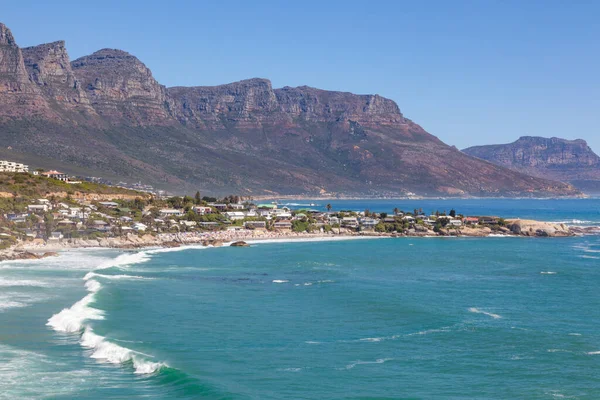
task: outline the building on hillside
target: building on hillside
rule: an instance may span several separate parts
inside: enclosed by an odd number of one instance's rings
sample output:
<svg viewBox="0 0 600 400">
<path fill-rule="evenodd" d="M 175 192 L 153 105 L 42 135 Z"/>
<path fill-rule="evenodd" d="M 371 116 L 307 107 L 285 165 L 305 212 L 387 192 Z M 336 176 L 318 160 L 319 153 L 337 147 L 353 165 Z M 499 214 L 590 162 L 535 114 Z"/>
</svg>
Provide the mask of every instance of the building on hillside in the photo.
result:
<svg viewBox="0 0 600 400">
<path fill-rule="evenodd" d="M 161 209 L 159 212 L 161 216 L 165 217 L 166 216 L 183 216 L 184 214 L 183 210 L 175 209 Z"/>
<path fill-rule="evenodd" d="M 274 223 L 274 228 L 277 230 L 291 230 L 292 228 L 292 223 L 289 221 L 278 221 Z"/>
<path fill-rule="evenodd" d="M 245 228 L 250 229 L 266 229 L 266 222 L 264 221 L 246 221 L 245 224 Z"/>
<path fill-rule="evenodd" d="M 68 177 L 67 174 L 54 170 L 43 172 L 40 174 L 48 178 L 55 179 L 66 182 L 68 181 Z"/>
<path fill-rule="evenodd" d="M 200 215 L 203 215 L 212 213 L 212 209 L 211 207 L 201 206 L 194 206 L 192 209 L 194 212 Z"/>
<path fill-rule="evenodd" d="M 0 163 L 0 172 L 14 172 L 25 173 L 29 171 L 29 166 L 21 163 L 12 162 L 12 161 L 1 160 Z"/>
</svg>

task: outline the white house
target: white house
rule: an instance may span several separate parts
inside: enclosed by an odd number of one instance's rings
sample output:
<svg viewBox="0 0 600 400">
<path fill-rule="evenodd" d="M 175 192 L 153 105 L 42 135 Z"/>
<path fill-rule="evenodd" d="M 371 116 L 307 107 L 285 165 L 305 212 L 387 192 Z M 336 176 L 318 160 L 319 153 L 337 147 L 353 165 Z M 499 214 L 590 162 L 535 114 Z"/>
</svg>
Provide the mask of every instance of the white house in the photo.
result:
<svg viewBox="0 0 600 400">
<path fill-rule="evenodd" d="M 137 232 L 142 232 L 146 231 L 147 227 L 145 224 L 141 223 L 136 223 L 132 225 L 132 229 L 136 231 Z"/>
<path fill-rule="evenodd" d="M 38 213 L 44 212 L 48 211 L 48 205 L 46 204 L 36 204 L 32 205 L 27 205 L 28 211 Z"/>
<path fill-rule="evenodd" d="M 239 211 L 232 211 L 230 212 L 226 212 L 225 214 L 229 220 L 233 221 L 237 220 L 241 220 L 245 218 L 245 214 L 243 212 Z"/>
</svg>

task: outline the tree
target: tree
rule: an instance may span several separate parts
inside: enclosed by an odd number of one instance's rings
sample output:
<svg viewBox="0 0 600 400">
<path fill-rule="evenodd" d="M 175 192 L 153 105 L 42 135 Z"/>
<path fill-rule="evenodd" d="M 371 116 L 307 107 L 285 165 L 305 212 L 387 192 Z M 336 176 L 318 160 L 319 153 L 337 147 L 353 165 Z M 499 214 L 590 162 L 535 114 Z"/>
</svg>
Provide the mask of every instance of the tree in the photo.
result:
<svg viewBox="0 0 600 400">
<path fill-rule="evenodd" d="M 197 191 L 194 198 L 194 201 L 196 205 L 200 205 L 202 203 L 202 199 L 199 191 Z"/>
<path fill-rule="evenodd" d="M 388 214 L 384 212 L 382 212 L 381 214 L 380 212 L 380 217 L 384 219 L 387 218 Z"/>
<path fill-rule="evenodd" d="M 394 213 L 394 215 L 398 215 L 400 211 L 399 208 L 395 207 L 393 211 Z"/>
<path fill-rule="evenodd" d="M 332 208 L 331 204 L 327 204 L 326 207 L 327 211 L 330 212 Z"/>
<path fill-rule="evenodd" d="M 453 218 L 457 217 L 456 216 L 456 211 L 453 209 L 452 208 L 449 215 Z"/>
<path fill-rule="evenodd" d="M 54 218 L 52 214 L 48 213 L 44 215 L 45 231 L 47 240 L 50 237 L 54 227 Z"/>
</svg>

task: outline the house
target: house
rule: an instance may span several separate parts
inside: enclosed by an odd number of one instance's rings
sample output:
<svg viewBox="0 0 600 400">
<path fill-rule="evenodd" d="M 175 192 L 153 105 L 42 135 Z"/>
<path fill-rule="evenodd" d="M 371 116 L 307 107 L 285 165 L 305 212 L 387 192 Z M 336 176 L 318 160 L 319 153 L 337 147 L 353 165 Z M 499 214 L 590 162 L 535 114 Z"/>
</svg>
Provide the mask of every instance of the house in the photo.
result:
<svg viewBox="0 0 600 400">
<path fill-rule="evenodd" d="M 33 205 L 27 205 L 28 211 L 36 213 L 43 213 L 47 211 L 48 211 L 48 205 L 46 204 L 37 204 Z"/>
<path fill-rule="evenodd" d="M 360 225 L 364 228 L 369 229 L 373 229 L 379 222 L 379 220 L 374 218 L 362 218 L 360 221 Z"/>
<path fill-rule="evenodd" d="M 340 223 L 340 219 L 338 217 L 332 216 L 330 217 L 329 218 L 329 224 L 332 225 L 339 225 Z"/>
<path fill-rule="evenodd" d="M 173 209 L 161 209 L 159 212 L 161 216 L 165 216 L 163 217 L 170 216 L 183 216 L 184 214 L 183 210 Z"/>
<path fill-rule="evenodd" d="M 389 217 L 384 218 L 383 221 L 383 222 L 388 223 L 395 223 L 396 221 L 397 220 L 393 217 L 387 216 Z"/>
<path fill-rule="evenodd" d="M 29 166 L 21 163 L 17 163 L 15 162 L 2 160 L 1 162 L 0 160 L 0 172 L 13 172 L 24 173 L 28 172 L 29 168 Z"/>
<path fill-rule="evenodd" d="M 233 221 L 238 220 L 242 220 L 245 218 L 245 214 L 243 212 L 239 211 L 231 211 L 229 212 L 225 212 L 225 214 L 229 220 Z"/>
<path fill-rule="evenodd" d="M 245 216 L 248 218 L 254 218 L 259 216 L 255 210 L 245 211 Z"/>
<path fill-rule="evenodd" d="M 110 230 L 109 224 L 106 222 L 102 220 L 94 220 L 93 222 L 93 226 L 96 230 L 101 231 L 105 231 Z"/>
<path fill-rule="evenodd" d="M 212 213 L 212 209 L 211 207 L 199 206 L 194 206 L 192 209 L 194 212 L 200 215 L 204 215 Z"/>
<path fill-rule="evenodd" d="M 292 223 L 289 221 L 278 221 L 274 223 L 274 228 L 277 230 L 291 230 L 292 227 Z"/>
<path fill-rule="evenodd" d="M 246 221 L 244 225 L 246 229 L 266 229 L 266 222 L 264 221 Z"/>
<path fill-rule="evenodd" d="M 462 222 L 460 219 L 450 219 L 448 223 L 453 226 L 462 226 L 463 223 Z"/>
<path fill-rule="evenodd" d="M 278 212 L 280 213 L 276 213 L 276 218 L 279 219 L 290 219 L 292 218 L 292 214 L 289 212 Z"/>
<path fill-rule="evenodd" d="M 136 231 L 137 232 L 142 232 L 146 231 L 147 227 L 145 224 L 141 223 L 136 223 L 132 225 L 132 229 Z"/>
<path fill-rule="evenodd" d="M 356 217 L 343 217 L 341 221 L 341 226 L 348 227 L 357 227 L 359 226 L 358 221 Z"/>
<path fill-rule="evenodd" d="M 415 221 L 415 218 L 411 216 L 407 216 L 409 215 L 402 217 L 402 218 L 404 221 L 413 222 Z"/>
<path fill-rule="evenodd" d="M 122 216 L 118 219 L 120 219 L 120 221 L 125 222 L 130 222 L 134 220 L 130 217 L 126 216 Z"/>
<path fill-rule="evenodd" d="M 467 217 L 463 218 L 463 223 L 466 225 L 477 225 L 479 222 L 479 218 L 477 217 Z"/>
<path fill-rule="evenodd" d="M 246 208 L 243 204 L 229 204 L 229 208 L 235 210 L 242 210 Z"/>
<path fill-rule="evenodd" d="M 213 207 L 220 211 L 225 211 L 228 207 L 228 205 L 223 203 L 209 203 L 208 205 Z"/>
<path fill-rule="evenodd" d="M 51 179 L 55 179 L 66 182 L 68 181 L 68 176 L 65 174 L 61 172 L 55 170 L 51 170 L 51 171 L 42 172 L 41 175 Z"/>
<path fill-rule="evenodd" d="M 25 222 L 27 217 L 30 215 L 27 213 L 8 213 L 10 214 L 5 214 L 6 219 L 12 222 L 17 223 Z"/>
<path fill-rule="evenodd" d="M 194 221 L 191 221 L 184 220 L 180 221 L 180 224 L 189 227 L 195 226 L 198 224 Z"/>
<path fill-rule="evenodd" d="M 272 211 L 269 209 L 258 209 L 257 212 L 258 215 L 262 217 L 268 218 L 272 217 L 271 216 Z"/>
<path fill-rule="evenodd" d="M 37 200 L 38 204 L 44 204 L 49 206 L 50 208 L 50 201 L 48 199 L 42 198 Z"/>
<path fill-rule="evenodd" d="M 48 240 L 58 240 L 63 239 L 64 236 L 63 235 L 61 232 L 51 232 L 50 237 L 49 236 Z"/>
<path fill-rule="evenodd" d="M 199 224 L 202 228 L 209 229 L 217 229 L 219 225 L 217 222 L 200 222 Z"/>
<path fill-rule="evenodd" d="M 488 216 L 482 216 L 480 217 L 479 218 L 479 223 L 484 224 L 493 225 L 498 224 L 499 218 L 500 217 Z"/>
</svg>

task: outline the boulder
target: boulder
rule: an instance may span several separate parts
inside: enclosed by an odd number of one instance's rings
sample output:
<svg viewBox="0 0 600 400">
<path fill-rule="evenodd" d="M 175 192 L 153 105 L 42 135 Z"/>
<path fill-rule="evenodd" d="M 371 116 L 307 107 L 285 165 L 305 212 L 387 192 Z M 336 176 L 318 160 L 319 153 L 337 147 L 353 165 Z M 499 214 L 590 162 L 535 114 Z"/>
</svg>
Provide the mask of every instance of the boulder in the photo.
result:
<svg viewBox="0 0 600 400">
<path fill-rule="evenodd" d="M 238 241 L 230 244 L 231 247 L 249 247 L 249 244 L 243 241 Z"/>
</svg>

